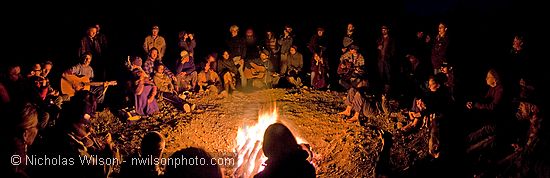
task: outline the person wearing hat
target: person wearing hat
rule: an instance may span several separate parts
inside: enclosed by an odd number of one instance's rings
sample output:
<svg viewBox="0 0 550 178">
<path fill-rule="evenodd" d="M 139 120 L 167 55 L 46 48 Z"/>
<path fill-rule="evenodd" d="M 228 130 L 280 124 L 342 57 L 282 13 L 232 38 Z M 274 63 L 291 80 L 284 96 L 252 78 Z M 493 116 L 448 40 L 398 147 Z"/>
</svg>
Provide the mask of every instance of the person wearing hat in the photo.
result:
<svg viewBox="0 0 550 178">
<path fill-rule="evenodd" d="M 454 71 L 452 66 L 445 62 L 441 64 L 441 73 L 437 74 L 436 76 L 440 78 L 440 79 L 447 88 L 448 89 L 451 96 L 452 101 L 454 101 L 455 100 L 454 95 L 455 82 L 454 79 Z"/>
<path fill-rule="evenodd" d="M 159 32 L 159 27 L 155 25 L 152 29 L 152 34 L 146 37 L 143 46 L 143 50 L 144 48 L 145 53 L 149 53 L 149 50 L 154 47 L 157 49 L 158 49 L 159 55 L 158 53 L 160 59 L 162 59 L 165 53 L 166 49 L 166 43 L 164 38 L 158 34 Z"/>
<path fill-rule="evenodd" d="M 354 26 L 352 23 L 349 23 L 347 26 L 347 30 L 346 34 L 343 39 L 343 47 L 342 52 L 345 53 L 352 44 L 356 44 L 356 38 L 354 32 L 355 27 Z"/>
<path fill-rule="evenodd" d="M 187 51 L 183 50 L 180 53 L 181 59 L 178 61 L 177 66 L 176 72 L 177 76 L 177 81 L 178 93 L 180 93 L 184 91 L 187 91 L 194 90 L 197 83 L 197 74 L 195 65 L 194 60 Z"/>
<path fill-rule="evenodd" d="M 503 177 L 509 177 L 506 175 L 521 175 L 518 177 L 528 177 L 527 174 L 538 175 L 548 175 L 548 171 L 546 167 L 541 169 L 541 161 L 540 156 L 546 152 L 548 145 L 545 140 L 545 132 L 543 122 L 543 117 L 540 108 L 540 102 L 536 99 L 534 87 L 522 81 L 521 85 L 527 89 L 517 98 L 513 100 L 519 104 L 516 115 L 516 119 L 514 126 L 514 130 L 511 130 L 515 137 L 514 142 L 508 146 L 513 151 L 498 162 L 498 167 L 503 168 Z M 545 169 L 546 173 L 537 172 Z M 521 132 L 513 132 L 515 131 L 523 131 Z"/>
</svg>

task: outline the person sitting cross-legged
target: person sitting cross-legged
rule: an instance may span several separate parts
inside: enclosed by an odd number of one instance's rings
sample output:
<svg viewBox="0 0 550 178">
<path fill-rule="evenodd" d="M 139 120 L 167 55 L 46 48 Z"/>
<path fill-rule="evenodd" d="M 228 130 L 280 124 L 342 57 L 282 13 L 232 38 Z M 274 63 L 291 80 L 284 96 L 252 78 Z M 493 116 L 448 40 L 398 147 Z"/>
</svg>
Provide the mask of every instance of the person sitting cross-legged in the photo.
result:
<svg viewBox="0 0 550 178">
<path fill-rule="evenodd" d="M 214 55 L 210 55 L 207 57 L 207 61 L 204 65 L 203 71 L 201 71 L 198 75 L 198 83 L 200 90 L 198 91 L 203 92 L 207 91 L 213 94 L 218 94 L 218 88 L 220 88 L 220 79 L 217 73 L 216 72 L 217 69 L 216 64 L 216 59 Z"/>
<path fill-rule="evenodd" d="M 134 69 L 133 72 L 135 79 L 134 86 L 135 104 L 136 114 L 143 116 L 149 116 L 154 114 L 158 112 L 159 108 L 155 97 L 157 92 L 157 88 L 154 83 L 150 81 L 146 73 L 142 70 L 138 69 Z"/>
<path fill-rule="evenodd" d="M 160 98 L 167 101 L 171 103 L 177 108 L 182 109 L 186 112 L 188 113 L 192 111 L 194 109 L 195 105 L 191 104 L 177 96 L 174 85 L 172 84 L 172 80 L 164 73 L 165 67 L 164 65 L 160 64 L 156 66 L 153 78 L 153 80 L 157 88 L 160 93 L 159 94 Z"/>
</svg>

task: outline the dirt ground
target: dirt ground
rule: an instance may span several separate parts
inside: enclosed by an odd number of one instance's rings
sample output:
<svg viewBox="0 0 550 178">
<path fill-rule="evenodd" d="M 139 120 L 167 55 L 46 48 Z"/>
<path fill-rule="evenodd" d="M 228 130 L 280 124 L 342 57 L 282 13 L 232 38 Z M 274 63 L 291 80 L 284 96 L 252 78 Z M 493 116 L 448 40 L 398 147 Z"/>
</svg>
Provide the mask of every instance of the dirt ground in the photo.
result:
<svg viewBox="0 0 550 178">
<path fill-rule="evenodd" d="M 374 118 L 365 119 L 362 123 L 347 123 L 337 113 L 344 110 L 343 98 L 345 93 L 303 90 L 302 93 L 292 93 L 284 89 L 270 89 L 246 93 L 237 92 L 225 98 L 207 97 L 195 98 L 189 102 L 196 103 L 198 112 L 188 114 L 181 111 L 164 102 L 160 102 L 161 113 L 149 118 L 130 123 L 116 117 L 109 111 L 101 112 L 93 125 L 98 133 L 109 132 L 113 134 L 113 138 L 117 144 L 122 156 L 126 156 L 138 150 L 141 139 L 148 131 L 160 131 L 167 139 L 165 157 L 180 149 L 192 146 L 202 148 L 212 154 L 232 153 L 236 143 L 235 139 L 238 127 L 246 123 L 254 123 L 258 117 L 258 111 L 262 108 L 276 102 L 280 119 L 301 137 L 309 142 L 315 155 L 313 161 L 316 168 L 317 177 L 374 177 L 376 167 L 379 162 L 383 143 L 378 131 L 382 130 L 393 135 L 393 142 L 390 153 L 389 166 L 385 166 L 391 171 L 398 174 L 406 172 L 417 161 L 427 157 L 427 129 L 422 129 L 416 133 L 405 136 L 397 136 L 396 129 L 406 122 L 402 117 L 391 117 L 387 114 L 382 114 Z M 224 168 L 223 172 L 228 177 L 232 177 L 232 168 Z"/>
</svg>

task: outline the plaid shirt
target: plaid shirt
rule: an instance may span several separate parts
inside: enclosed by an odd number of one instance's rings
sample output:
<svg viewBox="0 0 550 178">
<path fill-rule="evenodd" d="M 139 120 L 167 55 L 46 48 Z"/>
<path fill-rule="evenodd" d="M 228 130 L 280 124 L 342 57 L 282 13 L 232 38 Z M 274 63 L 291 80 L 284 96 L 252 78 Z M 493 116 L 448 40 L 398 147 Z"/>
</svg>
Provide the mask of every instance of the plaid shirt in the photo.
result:
<svg viewBox="0 0 550 178">
<path fill-rule="evenodd" d="M 354 73 L 362 75 L 364 74 L 365 59 L 364 58 L 358 51 L 356 55 L 351 54 L 351 52 L 349 51 L 347 52 L 341 56 L 340 60 L 341 62 L 344 61 L 351 62 L 353 65 L 354 69 Z"/>
<path fill-rule="evenodd" d="M 152 61 L 149 57 L 143 65 L 143 70 L 147 73 L 145 74 L 151 75 L 153 73 L 154 69 L 154 61 Z"/>
<path fill-rule="evenodd" d="M 147 75 L 152 76 L 152 75 L 154 71 L 155 62 L 149 58 L 148 58 L 146 62 L 143 65 L 143 70 L 145 71 Z M 170 78 L 172 78 L 176 76 L 165 66 L 164 74 Z"/>
</svg>

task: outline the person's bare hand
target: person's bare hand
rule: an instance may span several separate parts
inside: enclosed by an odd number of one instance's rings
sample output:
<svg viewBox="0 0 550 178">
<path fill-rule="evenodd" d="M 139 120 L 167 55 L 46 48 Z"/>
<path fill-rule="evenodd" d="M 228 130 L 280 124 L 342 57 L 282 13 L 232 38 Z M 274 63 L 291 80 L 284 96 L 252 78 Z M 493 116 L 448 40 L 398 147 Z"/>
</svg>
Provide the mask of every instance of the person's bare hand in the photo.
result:
<svg viewBox="0 0 550 178">
<path fill-rule="evenodd" d="M 239 65 L 243 66 L 244 64 L 244 60 L 242 59 L 239 60 Z"/>
<path fill-rule="evenodd" d="M 519 145 L 515 143 L 513 144 L 511 144 L 511 145 L 515 152 L 516 151 L 520 151 L 521 149 Z"/>
<path fill-rule="evenodd" d="M 473 102 L 467 102 L 466 105 L 467 110 L 468 109 L 472 109 L 473 107 Z"/>
<path fill-rule="evenodd" d="M 104 142 L 108 144 L 112 143 L 112 137 L 110 133 L 106 133 L 108 134 L 104 137 Z"/>
</svg>

